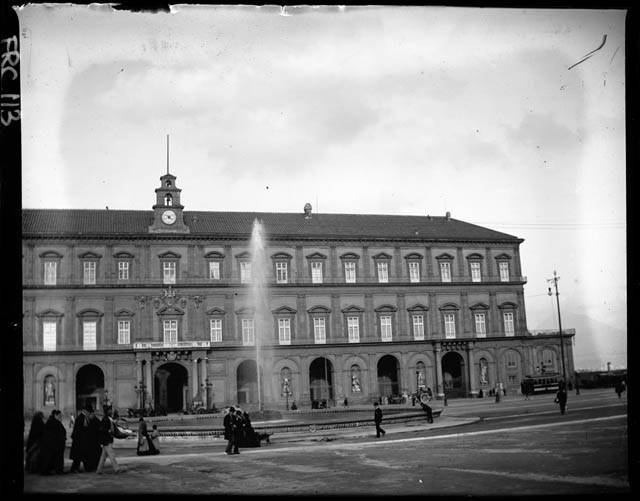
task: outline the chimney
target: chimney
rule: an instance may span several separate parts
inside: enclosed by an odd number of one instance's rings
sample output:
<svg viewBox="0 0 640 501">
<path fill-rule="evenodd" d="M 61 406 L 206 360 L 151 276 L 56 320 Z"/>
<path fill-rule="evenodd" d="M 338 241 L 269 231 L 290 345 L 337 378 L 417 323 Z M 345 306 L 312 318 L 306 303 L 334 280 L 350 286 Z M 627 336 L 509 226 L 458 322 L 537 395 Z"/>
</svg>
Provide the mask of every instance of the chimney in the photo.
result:
<svg viewBox="0 0 640 501">
<path fill-rule="evenodd" d="M 305 219 L 311 219 L 312 215 L 311 213 L 312 211 L 312 206 L 310 203 L 306 203 L 304 207 Z"/>
</svg>

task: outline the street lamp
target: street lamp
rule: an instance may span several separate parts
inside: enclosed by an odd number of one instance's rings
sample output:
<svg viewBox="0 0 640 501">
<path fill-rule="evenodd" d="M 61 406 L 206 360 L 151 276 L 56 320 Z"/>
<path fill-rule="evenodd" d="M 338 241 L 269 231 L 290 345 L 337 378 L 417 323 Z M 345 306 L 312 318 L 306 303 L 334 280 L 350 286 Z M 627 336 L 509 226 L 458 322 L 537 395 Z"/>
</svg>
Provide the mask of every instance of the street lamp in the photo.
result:
<svg viewBox="0 0 640 501">
<path fill-rule="evenodd" d="M 138 398 L 140 405 L 140 409 L 144 409 L 145 407 L 145 395 L 146 387 L 143 383 L 142 381 L 139 381 L 138 385 L 134 386 L 134 391 L 138 394 Z"/>
<path fill-rule="evenodd" d="M 546 280 L 549 283 L 553 282 L 555 289 L 556 300 L 557 304 L 558 318 L 560 337 L 561 356 L 562 368 L 562 374 L 563 382 L 566 383 L 565 359 L 564 354 L 564 347 L 563 334 L 562 330 L 560 309 L 559 298 L 558 286 L 557 282 L 561 278 L 557 276 L 555 269 L 554 272 L 554 277 Z M 552 296 L 553 294 L 550 286 L 548 289 L 548 295 Z"/>
</svg>

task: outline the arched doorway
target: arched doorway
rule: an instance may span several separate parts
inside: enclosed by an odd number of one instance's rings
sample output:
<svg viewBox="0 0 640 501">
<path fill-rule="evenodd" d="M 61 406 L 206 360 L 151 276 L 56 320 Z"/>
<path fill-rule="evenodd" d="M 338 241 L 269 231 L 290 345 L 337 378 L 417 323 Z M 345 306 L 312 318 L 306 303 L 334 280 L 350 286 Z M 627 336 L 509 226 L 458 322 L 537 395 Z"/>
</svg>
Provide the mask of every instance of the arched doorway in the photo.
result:
<svg viewBox="0 0 640 501">
<path fill-rule="evenodd" d="M 458 398 L 466 396 L 466 383 L 463 369 L 464 365 L 464 361 L 461 355 L 455 352 L 448 352 L 442 358 L 442 366 L 443 388 L 448 398 Z"/>
<path fill-rule="evenodd" d="M 325 398 L 329 403 L 334 401 L 332 378 L 333 368 L 331 361 L 324 357 L 319 357 L 312 362 L 309 369 L 310 393 L 310 397 L 311 401 L 321 401 Z"/>
<path fill-rule="evenodd" d="M 189 400 L 188 395 L 188 372 L 186 368 L 179 363 L 171 362 L 162 365 L 155 371 L 154 384 L 154 401 L 157 410 L 172 413 L 186 410 L 187 404 Z"/>
<path fill-rule="evenodd" d="M 259 404 L 258 388 L 257 367 L 255 360 L 246 360 L 239 365 L 236 372 L 237 380 L 237 405 L 248 404 Z"/>
<path fill-rule="evenodd" d="M 399 395 L 399 365 L 397 359 L 391 355 L 385 355 L 378 361 L 377 368 L 378 388 L 380 396 L 385 397 L 390 397 Z"/>
<path fill-rule="evenodd" d="M 90 404 L 95 410 L 100 411 L 100 406 L 104 397 L 104 373 L 97 365 L 89 364 L 80 368 L 76 375 L 76 382 L 75 386 L 76 392 L 76 410 L 79 410 Z"/>
</svg>

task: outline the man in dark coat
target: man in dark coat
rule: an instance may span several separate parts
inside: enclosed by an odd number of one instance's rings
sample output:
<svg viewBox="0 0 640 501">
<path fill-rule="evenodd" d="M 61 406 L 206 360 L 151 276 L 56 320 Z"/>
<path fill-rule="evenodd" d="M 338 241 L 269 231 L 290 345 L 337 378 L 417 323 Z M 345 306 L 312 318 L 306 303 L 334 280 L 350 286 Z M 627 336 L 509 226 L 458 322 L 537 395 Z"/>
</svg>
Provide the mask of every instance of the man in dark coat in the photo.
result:
<svg viewBox="0 0 640 501">
<path fill-rule="evenodd" d="M 561 414 L 564 415 L 566 411 L 567 399 L 567 392 L 566 387 L 561 386 L 556 395 L 555 402 L 559 404 Z"/>
<path fill-rule="evenodd" d="M 85 471 L 94 471 L 96 467 L 101 452 L 98 439 L 96 424 L 91 422 L 96 420 L 92 405 L 88 405 L 79 412 L 74 424 L 73 430 L 71 435 L 72 443 L 70 454 L 72 461 L 70 473 L 79 473 L 80 464 L 83 463 Z"/>
<path fill-rule="evenodd" d="M 386 433 L 381 427 L 382 418 L 383 416 L 382 411 L 379 406 L 378 402 L 374 402 L 374 420 L 376 428 L 376 437 L 380 439 L 381 433 L 383 437 Z"/>
<path fill-rule="evenodd" d="M 422 403 L 420 404 L 422 408 L 425 412 L 427 416 L 427 420 L 429 423 L 433 423 L 433 417 L 432 408 L 424 402 L 420 402 Z"/>
<path fill-rule="evenodd" d="M 45 426 L 44 416 L 43 412 L 38 411 L 33 416 L 29 433 L 26 446 L 26 454 L 25 471 L 35 473 L 38 469 L 38 460 L 41 448 L 41 442 Z"/>
<path fill-rule="evenodd" d="M 60 410 L 53 410 L 45 425 L 42 440 L 42 446 L 39 471 L 41 475 L 46 475 L 50 474 L 52 470 L 57 474 L 64 474 L 64 453 L 66 438 L 66 430 L 62 422 L 62 415 Z"/>
<path fill-rule="evenodd" d="M 235 431 L 235 407 L 230 407 L 228 411 L 223 420 L 224 432 L 224 437 L 227 441 L 226 454 L 234 454 L 233 449 L 237 450 L 237 443 L 235 443 L 236 434 Z"/>
</svg>

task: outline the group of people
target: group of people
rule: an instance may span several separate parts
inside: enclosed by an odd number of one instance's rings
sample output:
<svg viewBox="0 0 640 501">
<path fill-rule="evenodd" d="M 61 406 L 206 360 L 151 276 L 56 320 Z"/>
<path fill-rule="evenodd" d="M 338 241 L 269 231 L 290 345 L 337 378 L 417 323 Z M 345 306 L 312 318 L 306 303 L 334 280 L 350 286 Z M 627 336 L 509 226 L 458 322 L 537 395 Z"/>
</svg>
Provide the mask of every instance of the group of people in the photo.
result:
<svg viewBox="0 0 640 501">
<path fill-rule="evenodd" d="M 266 443 L 270 443 L 269 434 L 256 432 L 253 427 L 248 412 L 230 406 L 223 419 L 224 433 L 224 437 L 227 441 L 226 454 L 239 454 L 239 447 L 261 447 L 261 440 L 266 440 Z"/>
<path fill-rule="evenodd" d="M 102 420 L 97 416 L 92 406 L 87 404 L 79 413 L 77 417 L 70 423 L 72 430 L 71 436 L 72 442 L 69 456 L 72 462 L 69 473 L 91 472 L 102 473 L 108 458 L 115 472 L 123 471 L 118 465 L 113 446 L 114 438 L 126 438 L 126 434 L 121 430 L 117 423 L 111 406 L 105 406 Z M 62 414 L 60 410 L 53 410 L 45 423 L 43 412 L 36 412 L 33 417 L 26 445 L 26 452 L 25 471 L 32 473 L 39 473 L 43 475 L 56 474 L 64 474 L 64 455 L 66 444 L 67 432 L 62 422 Z M 147 432 L 146 436 L 153 440 L 152 434 Z"/>
<path fill-rule="evenodd" d="M 144 417 L 140 417 L 139 421 L 137 437 L 138 440 L 136 453 L 140 456 L 147 455 L 156 455 L 160 453 L 159 444 L 159 432 L 156 424 L 152 424 L 152 430 L 148 432 L 148 427 Z"/>
</svg>

